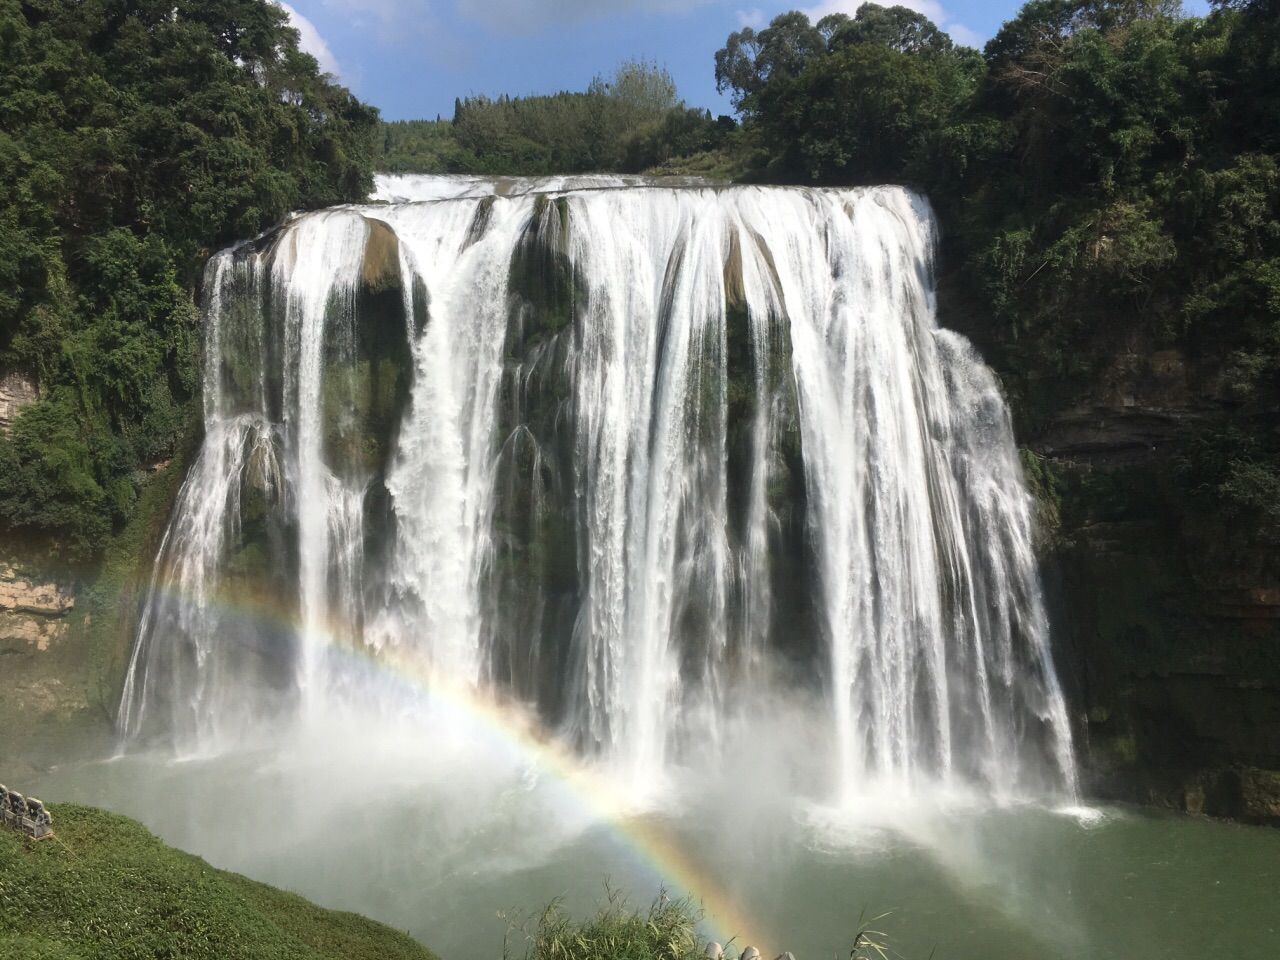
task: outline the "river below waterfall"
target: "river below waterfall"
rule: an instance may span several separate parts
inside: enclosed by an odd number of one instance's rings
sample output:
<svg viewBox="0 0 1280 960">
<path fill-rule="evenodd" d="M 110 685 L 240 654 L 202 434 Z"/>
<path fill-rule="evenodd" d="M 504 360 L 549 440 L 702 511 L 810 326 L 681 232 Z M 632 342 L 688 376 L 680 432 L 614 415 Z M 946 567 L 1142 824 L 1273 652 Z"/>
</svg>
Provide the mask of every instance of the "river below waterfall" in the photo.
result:
<svg viewBox="0 0 1280 960">
<path fill-rule="evenodd" d="M 522 956 L 525 943 L 511 925 L 560 895 L 575 915 L 586 915 L 605 894 L 606 879 L 642 907 L 662 888 L 704 903 L 707 936 L 760 946 L 766 958 L 788 949 L 800 960 L 846 958 L 860 916 L 884 916 L 871 926 L 888 933 L 892 956 L 1008 960 L 1170 960 L 1197 957 L 1274 960 L 1280 937 L 1280 832 L 1125 808 L 1059 808 L 1033 803 L 1001 804 L 959 793 L 912 799 L 889 790 L 868 792 L 838 809 L 796 798 L 777 770 L 751 774 L 756 762 L 780 760 L 772 749 L 715 773 L 676 771 L 646 810 L 602 812 L 592 792 L 520 754 L 456 738 L 448 760 L 413 736 L 367 738 L 344 721 L 328 731 L 233 755 L 181 760 L 149 753 L 53 770 L 37 786 L 44 800 L 90 802 L 137 817 L 173 845 L 200 854 L 212 863 L 294 891 L 327 906 L 357 911 L 409 932 L 448 960 L 495 960 L 508 936 L 511 956 Z"/>
</svg>

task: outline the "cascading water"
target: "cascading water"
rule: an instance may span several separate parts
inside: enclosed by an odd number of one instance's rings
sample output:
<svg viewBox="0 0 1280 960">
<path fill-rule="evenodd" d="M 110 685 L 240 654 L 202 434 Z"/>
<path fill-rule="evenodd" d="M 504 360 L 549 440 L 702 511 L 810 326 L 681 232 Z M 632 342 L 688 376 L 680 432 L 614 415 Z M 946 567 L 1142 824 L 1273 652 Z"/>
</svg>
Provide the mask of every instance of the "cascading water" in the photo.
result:
<svg viewBox="0 0 1280 960">
<path fill-rule="evenodd" d="M 934 226 L 924 200 L 904 190 L 663 187 L 598 178 L 551 182 L 396 178 L 381 181 L 386 204 L 301 216 L 274 235 L 216 256 L 207 272 L 205 438 L 161 547 L 120 710 L 126 734 L 206 738 L 299 706 L 301 713 L 359 693 L 346 651 L 420 656 L 441 679 L 525 702 L 586 755 L 603 756 L 638 783 L 696 751 L 714 753 L 726 730 L 768 692 L 821 691 L 832 792 L 849 797 L 869 778 L 902 786 L 957 782 L 1004 794 L 1075 790 L 1067 718 L 1053 669 L 1031 542 L 1032 522 L 1003 402 L 993 377 L 962 339 L 936 327 L 930 274 Z"/>
</svg>

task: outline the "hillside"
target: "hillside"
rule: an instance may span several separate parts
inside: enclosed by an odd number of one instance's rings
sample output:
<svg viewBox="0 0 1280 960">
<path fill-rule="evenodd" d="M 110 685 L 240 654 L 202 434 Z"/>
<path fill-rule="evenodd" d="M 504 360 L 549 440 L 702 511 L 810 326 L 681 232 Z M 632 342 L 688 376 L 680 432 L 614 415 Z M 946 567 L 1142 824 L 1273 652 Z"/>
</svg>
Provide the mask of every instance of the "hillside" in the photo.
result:
<svg viewBox="0 0 1280 960">
<path fill-rule="evenodd" d="M 33 842 L 8 829 L 0 829 L 0 954 L 9 958 L 107 959 L 128 957 L 241 958 L 341 958 L 345 960 L 433 959 L 433 954 L 407 936 L 356 914 L 324 909 L 296 895 L 212 867 L 199 858 L 167 846 L 136 821 L 82 805 L 51 804 L 58 839 Z"/>
</svg>

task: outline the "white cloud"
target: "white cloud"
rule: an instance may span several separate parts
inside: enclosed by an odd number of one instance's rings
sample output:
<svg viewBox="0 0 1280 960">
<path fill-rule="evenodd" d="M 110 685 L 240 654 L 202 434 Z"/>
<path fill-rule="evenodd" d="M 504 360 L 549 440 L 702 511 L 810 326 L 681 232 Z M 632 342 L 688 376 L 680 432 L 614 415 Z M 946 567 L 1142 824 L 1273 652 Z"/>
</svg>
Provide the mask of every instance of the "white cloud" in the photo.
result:
<svg viewBox="0 0 1280 960">
<path fill-rule="evenodd" d="M 763 11 L 759 8 L 753 8 L 749 10 L 742 10 L 740 9 L 735 11 L 740 27 L 750 27 L 753 29 L 758 30 L 764 27 L 768 21 Z"/>
<path fill-rule="evenodd" d="M 456 6 L 461 14 L 492 28 L 509 32 L 533 30 L 554 23 L 571 23 L 636 12 L 666 14 L 687 12 L 698 6 L 707 4 L 712 0 L 456 0 Z"/>
<path fill-rule="evenodd" d="M 325 6 L 344 14 L 354 28 L 376 30 L 384 40 L 403 40 L 426 33 L 435 33 L 438 21 L 432 9 L 435 4 L 430 0 L 323 0 Z"/>
<path fill-rule="evenodd" d="M 300 38 L 299 46 L 305 52 L 315 57 L 322 71 L 336 76 L 340 74 L 339 65 L 326 42 L 312 23 L 287 3 L 278 0 L 274 0 L 288 15 L 290 25 L 298 31 Z"/>
<path fill-rule="evenodd" d="M 983 49 L 987 39 L 969 28 L 959 24 L 951 24 L 945 28 L 956 44 L 975 48 L 979 50 Z"/>
<path fill-rule="evenodd" d="M 321 3 L 344 18 L 353 29 L 373 34 L 380 43 L 389 46 L 413 46 L 438 65 L 461 69 L 470 64 L 472 53 L 466 42 L 454 34 L 434 11 L 444 0 L 308 0 Z"/>
<path fill-rule="evenodd" d="M 824 16 L 836 13 L 844 13 L 851 17 L 855 15 L 857 9 L 863 5 L 864 0 L 822 0 L 815 7 L 801 9 L 815 25 Z M 940 4 L 934 0 L 884 0 L 883 6 L 901 5 L 923 14 L 937 24 L 941 25 L 947 18 Z"/>
</svg>

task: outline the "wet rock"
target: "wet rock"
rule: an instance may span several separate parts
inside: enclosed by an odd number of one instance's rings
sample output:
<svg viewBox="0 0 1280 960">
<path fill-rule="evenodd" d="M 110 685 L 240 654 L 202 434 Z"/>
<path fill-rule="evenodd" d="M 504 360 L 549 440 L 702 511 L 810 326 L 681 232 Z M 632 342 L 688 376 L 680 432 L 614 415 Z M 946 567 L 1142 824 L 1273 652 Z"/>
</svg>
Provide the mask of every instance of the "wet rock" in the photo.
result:
<svg viewBox="0 0 1280 960">
<path fill-rule="evenodd" d="M 775 960 L 797 960 L 791 952 L 787 951 L 779 955 Z"/>
<path fill-rule="evenodd" d="M 376 293 L 399 288 L 401 284 L 398 237 L 388 225 L 380 221 L 366 218 L 368 229 L 362 273 L 362 281 L 369 290 Z"/>
<path fill-rule="evenodd" d="M 64 717 L 89 708 L 89 702 L 83 691 L 56 678 L 46 677 L 15 683 L 4 692 L 4 701 L 19 713 L 45 718 L 52 717 Z"/>
<path fill-rule="evenodd" d="M 754 945 L 745 947 L 740 956 L 740 960 L 759 960 L 760 956 L 760 952 Z"/>
<path fill-rule="evenodd" d="M 705 949 L 705 955 L 712 960 L 722 960 L 724 953 L 722 945 L 717 942 L 710 942 Z"/>
</svg>

